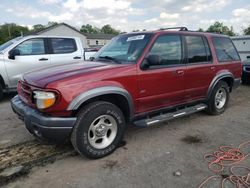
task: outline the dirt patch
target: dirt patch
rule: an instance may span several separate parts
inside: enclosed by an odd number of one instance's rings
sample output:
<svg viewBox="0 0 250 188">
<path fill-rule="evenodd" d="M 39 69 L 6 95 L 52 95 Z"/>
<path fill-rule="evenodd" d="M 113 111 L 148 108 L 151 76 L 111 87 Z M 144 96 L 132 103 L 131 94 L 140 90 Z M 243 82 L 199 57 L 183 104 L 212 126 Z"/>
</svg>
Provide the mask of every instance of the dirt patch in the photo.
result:
<svg viewBox="0 0 250 188">
<path fill-rule="evenodd" d="M 188 135 L 184 137 L 180 140 L 188 144 L 194 144 L 203 143 L 203 140 L 201 136 L 197 135 Z"/>
<path fill-rule="evenodd" d="M 35 166 L 44 166 L 49 163 L 53 163 L 56 160 L 64 158 L 68 156 L 71 156 L 76 154 L 72 147 L 69 143 L 61 145 L 43 145 L 35 141 L 31 141 L 33 142 L 28 142 L 9 147 L 2 150 L 0 150 L 0 173 L 9 168 L 11 168 L 17 166 L 23 166 L 23 168 L 20 172 L 11 174 L 12 175 L 6 176 L 0 176 L 0 186 L 9 182 L 18 177 L 25 175 L 29 173 L 30 169 Z"/>
<path fill-rule="evenodd" d="M 118 161 L 116 160 L 109 160 L 105 161 L 105 163 L 103 167 L 105 169 L 112 169 L 116 166 L 118 165 Z"/>
</svg>

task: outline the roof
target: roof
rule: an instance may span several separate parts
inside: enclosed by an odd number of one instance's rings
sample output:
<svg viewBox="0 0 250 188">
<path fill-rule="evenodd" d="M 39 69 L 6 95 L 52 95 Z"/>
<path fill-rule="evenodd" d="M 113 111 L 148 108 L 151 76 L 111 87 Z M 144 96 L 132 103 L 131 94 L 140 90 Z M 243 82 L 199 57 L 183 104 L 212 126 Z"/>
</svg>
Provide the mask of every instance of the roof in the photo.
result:
<svg viewBox="0 0 250 188">
<path fill-rule="evenodd" d="M 59 26 L 63 26 L 61 25 L 68 27 L 73 30 L 79 33 L 84 35 L 84 34 L 75 28 L 65 23 L 58 23 L 60 24 L 53 25 L 44 29 L 44 30 L 38 32 L 35 34 L 40 34 L 46 32 L 55 28 Z"/>
<path fill-rule="evenodd" d="M 48 27 L 43 30 L 36 33 L 36 34 L 40 35 L 38 34 L 44 33 L 57 27 L 62 26 L 62 25 L 67 27 L 85 36 L 86 36 L 87 39 L 100 39 L 109 40 L 113 38 L 115 36 L 117 36 L 112 34 L 96 33 L 97 34 L 93 33 L 85 33 L 81 32 L 75 28 L 65 23 L 61 23 L 59 24 L 58 24 Z"/>
<path fill-rule="evenodd" d="M 242 36 L 236 36 L 230 38 L 233 40 L 250 40 L 250 35 L 246 35 Z"/>
<path fill-rule="evenodd" d="M 117 35 L 112 34 L 98 33 L 83 33 L 87 38 L 88 39 L 104 39 L 109 40 L 116 36 Z"/>
</svg>

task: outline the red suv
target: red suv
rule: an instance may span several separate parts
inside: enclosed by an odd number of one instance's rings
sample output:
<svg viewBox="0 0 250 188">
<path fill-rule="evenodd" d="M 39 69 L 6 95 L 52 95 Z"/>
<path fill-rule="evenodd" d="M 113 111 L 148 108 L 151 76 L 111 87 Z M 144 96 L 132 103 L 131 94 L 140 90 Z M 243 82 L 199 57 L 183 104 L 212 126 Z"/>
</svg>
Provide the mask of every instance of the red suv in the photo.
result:
<svg viewBox="0 0 250 188">
<path fill-rule="evenodd" d="M 149 126 L 157 123 L 203 110 L 205 110 L 210 114 L 222 114 L 228 105 L 229 95 L 233 88 L 240 84 L 242 69 L 240 58 L 230 38 L 223 35 L 189 31 L 181 26 L 177 32 L 169 29 L 146 32 L 123 34 L 116 37 L 96 54 L 92 62 L 78 62 L 80 63 L 52 67 L 25 74 L 18 84 L 18 95 L 11 100 L 12 108 L 25 123 L 28 130 L 40 140 L 63 140 L 70 138 L 75 149 L 81 154 L 91 158 L 100 158 L 113 152 L 122 140 L 127 125 L 132 122 L 139 126 Z"/>
</svg>

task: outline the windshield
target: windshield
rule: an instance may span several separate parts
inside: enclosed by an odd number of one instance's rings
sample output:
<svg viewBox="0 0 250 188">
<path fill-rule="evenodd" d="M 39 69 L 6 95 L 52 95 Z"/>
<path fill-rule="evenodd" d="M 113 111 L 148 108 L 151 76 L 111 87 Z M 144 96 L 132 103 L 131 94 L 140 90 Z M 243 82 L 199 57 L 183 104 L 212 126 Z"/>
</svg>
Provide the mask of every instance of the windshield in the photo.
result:
<svg viewBox="0 0 250 188">
<path fill-rule="evenodd" d="M 16 42 L 17 41 L 21 39 L 23 37 L 18 37 L 16 38 L 11 40 L 6 42 L 7 43 L 5 43 L 1 45 L 0 46 L 0 51 L 4 50 L 5 49 Z"/>
<path fill-rule="evenodd" d="M 121 35 L 114 38 L 95 55 L 94 58 L 98 60 L 105 60 L 117 62 L 122 63 L 135 63 L 136 61 L 142 53 L 145 47 L 146 47 L 152 36 L 152 34 L 137 34 L 139 33 L 135 34 Z"/>
</svg>

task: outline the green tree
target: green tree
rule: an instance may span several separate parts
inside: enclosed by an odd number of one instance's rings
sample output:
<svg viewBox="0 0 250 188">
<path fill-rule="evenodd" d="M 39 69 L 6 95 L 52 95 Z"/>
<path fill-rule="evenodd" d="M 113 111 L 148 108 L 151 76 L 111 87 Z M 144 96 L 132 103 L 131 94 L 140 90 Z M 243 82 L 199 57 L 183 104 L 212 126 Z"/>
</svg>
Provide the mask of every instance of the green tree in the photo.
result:
<svg viewBox="0 0 250 188">
<path fill-rule="evenodd" d="M 101 29 L 101 32 L 107 34 L 112 34 L 116 35 L 120 33 L 120 31 L 115 29 L 110 26 L 112 25 L 106 24 L 108 25 L 104 25 Z"/>
<path fill-rule="evenodd" d="M 218 22 L 218 21 L 216 22 L 207 29 L 207 32 L 213 32 L 220 33 L 231 36 L 235 36 L 235 34 L 233 30 L 233 28 L 231 25 L 230 29 L 227 25 L 226 27 L 222 22 Z"/>
<path fill-rule="evenodd" d="M 243 30 L 244 35 L 250 35 L 250 26 L 249 26 Z"/>
<path fill-rule="evenodd" d="M 200 32 L 204 32 L 204 29 L 200 28 L 196 31 Z"/>
<path fill-rule="evenodd" d="M 100 31 L 100 29 L 96 27 L 91 26 L 93 25 L 87 24 L 85 25 L 83 25 L 80 30 L 81 32 L 86 33 L 99 33 Z"/>
<path fill-rule="evenodd" d="M 34 32 L 38 32 L 43 30 L 44 28 L 45 30 L 45 26 L 41 24 L 37 24 L 32 26 L 32 31 Z"/>
<path fill-rule="evenodd" d="M 30 30 L 26 27 L 21 26 L 14 23 L 6 23 L 2 25 L 0 25 L 0 44 L 1 44 L 9 40 L 17 37 L 23 35 L 27 34 L 29 31 Z"/>
<path fill-rule="evenodd" d="M 50 21 L 49 23 L 48 21 L 47 27 L 49 27 L 54 26 L 59 24 L 56 22 Z"/>
</svg>

